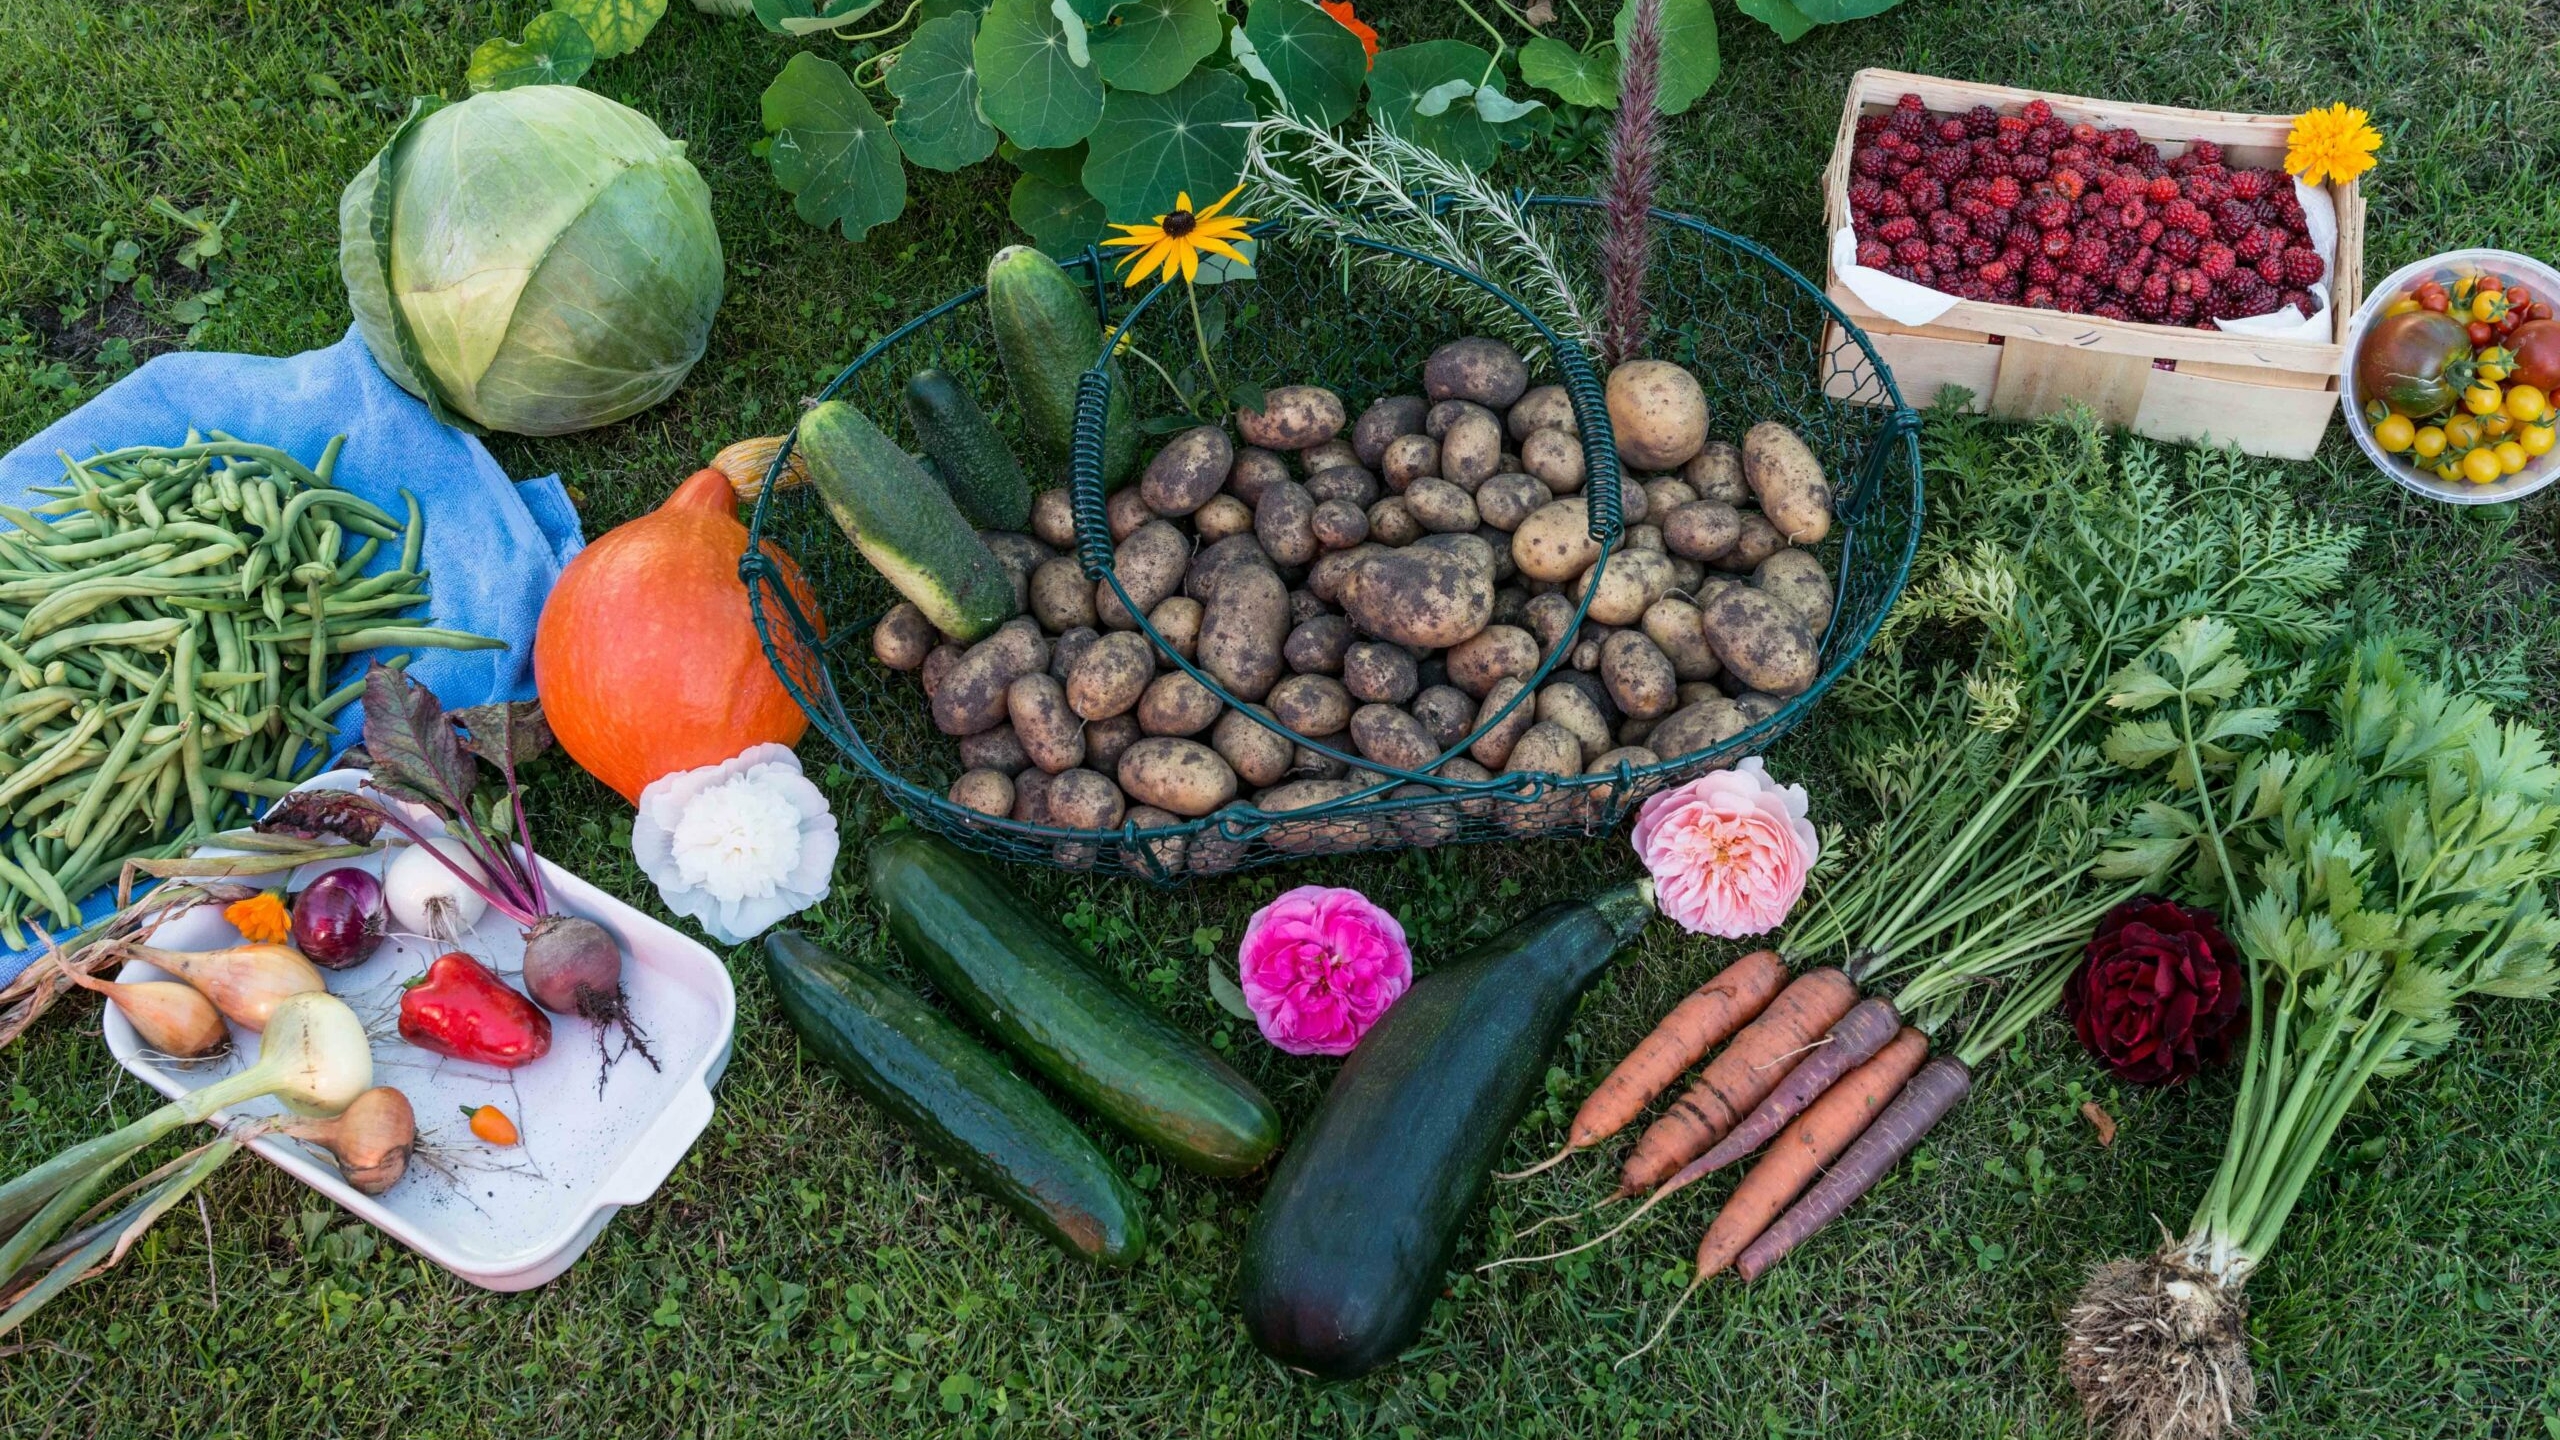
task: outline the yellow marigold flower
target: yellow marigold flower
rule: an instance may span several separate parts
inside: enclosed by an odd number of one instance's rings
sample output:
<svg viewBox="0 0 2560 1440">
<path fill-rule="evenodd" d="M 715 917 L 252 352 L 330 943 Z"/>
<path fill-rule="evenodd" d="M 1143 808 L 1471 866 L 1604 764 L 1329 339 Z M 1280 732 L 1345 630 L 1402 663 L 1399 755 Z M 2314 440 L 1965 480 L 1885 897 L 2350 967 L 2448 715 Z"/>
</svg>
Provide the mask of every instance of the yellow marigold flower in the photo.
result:
<svg viewBox="0 0 2560 1440">
<path fill-rule="evenodd" d="M 2369 121 L 2367 112 L 2341 103 L 2297 115 L 2288 140 L 2285 169 L 2309 185 L 2332 179 L 2349 183 L 2376 164 L 2375 155 L 2384 139 Z"/>
<path fill-rule="evenodd" d="M 1145 225 L 1115 224 L 1111 227 L 1127 233 L 1103 241 L 1108 246 L 1131 247 L 1132 252 L 1118 262 L 1130 268 L 1125 283 L 1133 289 L 1160 272 L 1166 281 L 1178 275 L 1187 285 L 1196 279 L 1201 253 L 1205 251 L 1247 266 L 1252 262 L 1232 243 L 1245 237 L 1252 218 L 1219 214 L 1243 190 L 1241 182 L 1214 204 L 1194 213 L 1187 191 L 1178 194 L 1176 207 Z"/>
<path fill-rule="evenodd" d="M 285 904 L 276 891 L 261 891 L 256 895 L 226 906 L 222 912 L 224 919 L 234 926 L 247 942 L 284 944 L 290 937 L 290 916 Z"/>
</svg>

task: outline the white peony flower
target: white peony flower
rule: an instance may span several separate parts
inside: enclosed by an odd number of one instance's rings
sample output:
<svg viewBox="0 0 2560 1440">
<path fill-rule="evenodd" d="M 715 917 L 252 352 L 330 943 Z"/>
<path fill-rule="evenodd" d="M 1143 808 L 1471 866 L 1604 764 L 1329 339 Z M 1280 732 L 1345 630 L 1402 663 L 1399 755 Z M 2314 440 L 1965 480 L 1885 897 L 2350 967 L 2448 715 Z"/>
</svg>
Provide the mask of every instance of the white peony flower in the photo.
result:
<svg viewBox="0 0 2560 1440">
<path fill-rule="evenodd" d="M 695 919 L 711 937 L 735 945 L 825 898 L 839 843 L 827 801 L 804 774 L 789 746 L 760 744 L 721 764 L 663 776 L 643 789 L 633 830 L 634 856 L 671 911 Z"/>
</svg>

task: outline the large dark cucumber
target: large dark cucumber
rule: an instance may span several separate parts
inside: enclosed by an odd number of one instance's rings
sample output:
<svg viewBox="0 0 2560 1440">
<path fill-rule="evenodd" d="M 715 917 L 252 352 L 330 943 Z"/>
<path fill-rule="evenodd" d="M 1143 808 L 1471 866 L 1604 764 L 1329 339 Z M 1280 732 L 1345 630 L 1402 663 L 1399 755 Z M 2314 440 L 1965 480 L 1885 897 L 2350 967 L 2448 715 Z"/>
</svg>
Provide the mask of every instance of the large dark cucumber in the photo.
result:
<svg viewBox="0 0 2560 1440">
<path fill-rule="evenodd" d="M 884 836 L 868 852 L 868 887 L 886 911 L 892 940 L 939 991 L 1009 1050 L 1065 1092 L 1132 1136 L 1159 1148 L 1178 1164 L 1209 1175 L 1236 1176 L 1260 1167 L 1279 1143 L 1279 1120 L 1268 1100 L 1204 1044 L 1176 1027 L 1086 960 L 1069 938 L 989 866 L 945 841 L 914 830 Z"/>
<path fill-rule="evenodd" d="M 922 1149 L 1035 1226 L 1070 1254 L 1102 1265 L 1130 1265 L 1143 1251 L 1144 1229 L 1138 1197 L 1095 1146 L 1049 1101 L 948 1020 L 888 978 L 785 929 L 769 937 L 767 969 L 786 1016 L 807 1046 L 903 1127 Z"/>
<path fill-rule="evenodd" d="M 1100 356 L 1103 332 L 1090 289 L 1080 285 L 1057 263 L 1031 246 L 1006 246 L 992 258 L 987 269 L 985 305 L 999 356 L 1014 386 L 1013 397 L 1030 440 L 1054 466 L 1068 463 L 1075 426 L 1075 404 L 1080 377 Z M 1117 489 L 1135 474 L 1138 426 L 1128 386 L 1115 359 L 1112 363 L 1103 451 L 1103 478 L 1107 489 Z"/>
<path fill-rule="evenodd" d="M 971 394 L 946 372 L 929 368 L 913 374 L 904 390 L 904 406 L 925 450 L 962 513 L 977 527 L 1016 531 L 1026 528 L 1033 494 L 1018 463 Z"/>
<path fill-rule="evenodd" d="M 1653 911 L 1641 884 L 1544 911 L 1414 984 L 1354 1049 L 1313 1119 L 1276 1168 L 1245 1249 L 1239 1282 L 1242 1316 L 1256 1345 L 1282 1362 L 1332 1378 L 1356 1377 L 1390 1361 L 1414 1342 L 1440 1290 L 1465 1221 L 1476 1207 L 1509 1134 L 1543 1083 L 1548 1057 L 1565 1033 L 1578 1000 Z"/>
</svg>

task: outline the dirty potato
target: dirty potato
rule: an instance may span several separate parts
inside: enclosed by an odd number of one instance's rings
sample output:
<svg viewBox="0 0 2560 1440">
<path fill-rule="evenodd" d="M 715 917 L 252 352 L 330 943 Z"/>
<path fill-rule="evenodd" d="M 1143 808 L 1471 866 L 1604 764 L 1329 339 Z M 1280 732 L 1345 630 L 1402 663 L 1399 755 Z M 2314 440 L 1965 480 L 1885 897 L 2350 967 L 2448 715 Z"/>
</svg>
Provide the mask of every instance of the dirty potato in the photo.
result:
<svg viewBox="0 0 2560 1440">
<path fill-rule="evenodd" d="M 1114 631 L 1099 638 L 1077 659 L 1064 684 L 1069 707 L 1084 719 L 1095 720 L 1126 713 L 1134 707 L 1156 673 L 1155 652 L 1146 638 L 1133 631 Z"/>
<path fill-rule="evenodd" d="M 1197 741 L 1173 737 L 1149 737 L 1136 742 L 1121 758 L 1117 770 L 1120 787 L 1134 800 L 1178 815 L 1195 817 L 1209 814 L 1235 797 L 1238 777 L 1216 750 Z"/>
<path fill-rule="evenodd" d="M 1669 661 L 1676 682 L 1711 680 L 1723 668 L 1703 635 L 1701 610 L 1695 603 L 1678 595 L 1667 595 L 1648 608 L 1640 622 L 1642 632 Z"/>
<path fill-rule="evenodd" d="M 1238 447 L 1226 485 L 1227 492 L 1249 507 L 1256 505 L 1263 490 L 1273 483 L 1292 478 L 1289 466 L 1283 457 L 1267 449 L 1247 445 Z"/>
<path fill-rule="evenodd" d="M 1432 739 L 1436 747 L 1443 750 L 1465 738 L 1474 725 L 1478 701 L 1450 685 L 1434 685 L 1423 690 L 1413 698 L 1408 708 Z"/>
<path fill-rule="evenodd" d="M 1445 658 L 1449 682 L 1472 697 L 1482 698 L 1504 677 L 1527 677 L 1536 669 L 1542 652 L 1536 638 L 1527 630 L 1507 625 L 1489 625 L 1484 631 L 1447 651 Z"/>
<path fill-rule="evenodd" d="M 1555 494 L 1563 495 L 1581 491 L 1587 478 L 1587 461 L 1581 440 L 1570 432 L 1558 430 L 1534 431 L 1521 442 L 1518 456 L 1521 469 L 1543 483 Z"/>
<path fill-rule="evenodd" d="M 1261 701 L 1281 675 L 1283 646 L 1290 629 L 1288 591 L 1277 574 L 1265 568 L 1239 567 L 1228 575 L 1205 605 L 1196 663 L 1241 700 Z"/>
<path fill-rule="evenodd" d="M 1465 399 L 1499 411 L 1520 399 L 1528 385 L 1527 367 L 1516 350 L 1501 341 L 1472 335 L 1444 344 L 1432 352 L 1424 366 L 1425 390 L 1431 400 Z"/>
<path fill-rule="evenodd" d="M 1119 826 L 1127 804 L 1121 788 L 1109 777 L 1088 769 L 1076 768 L 1063 771 L 1053 776 L 1046 795 L 1047 823 L 1060 828 L 1080 830 L 1102 830 Z"/>
<path fill-rule="evenodd" d="M 1231 535 L 1203 548 L 1194 558 L 1183 578 L 1182 595 L 1205 604 L 1228 575 L 1247 568 L 1269 570 L 1274 568 L 1273 561 L 1254 534 Z"/>
<path fill-rule="evenodd" d="M 1701 562 L 1715 561 L 1732 550 L 1743 532 L 1743 516 L 1732 507 L 1720 501 L 1702 499 L 1689 502 L 1667 512 L 1661 524 L 1665 545 L 1672 554 Z"/>
<path fill-rule="evenodd" d="M 1231 709 L 1215 723 L 1209 743 L 1245 783 L 1259 787 L 1278 783 L 1290 773 L 1297 749 L 1293 741 L 1258 722 L 1254 717 L 1277 718 L 1260 707 L 1245 707 L 1254 713 L 1248 715 L 1245 709 Z"/>
<path fill-rule="evenodd" d="M 1801 617 L 1809 631 L 1818 637 L 1829 626 L 1834 604 L 1833 583 L 1821 563 L 1810 551 L 1788 548 L 1768 556 L 1753 572 L 1752 585 L 1780 600 Z"/>
<path fill-rule="evenodd" d="M 1439 477 L 1471 494 L 1484 480 L 1501 471 L 1503 452 L 1501 424 L 1490 413 L 1480 412 L 1462 415 L 1452 422 L 1440 438 Z"/>
<path fill-rule="evenodd" d="M 1669 594 L 1673 579 L 1669 558 L 1660 551 L 1628 548 L 1610 556 L 1605 566 L 1595 564 L 1577 580 L 1568 593 L 1578 602 L 1588 590 L 1590 597 L 1588 618 L 1610 626 L 1634 625 L 1651 605 Z"/>
<path fill-rule="evenodd" d="M 1436 648 L 1454 645 L 1478 633 L 1490 619 L 1495 581 L 1490 566 L 1462 547 L 1419 544 L 1401 549 L 1379 549 L 1349 568 L 1342 581 L 1340 603 L 1355 625 L 1367 634 L 1396 643 Z M 1482 547 L 1473 536 L 1447 537 Z M 1491 559 L 1486 547 L 1482 560 Z"/>
<path fill-rule="evenodd" d="M 1681 470 L 1681 479 L 1695 491 L 1697 498 L 1737 506 L 1753 498 L 1746 478 L 1741 450 L 1730 442 L 1710 440 Z"/>
<path fill-rule="evenodd" d="M 1347 419 L 1343 402 L 1333 391 L 1314 385 L 1292 385 L 1267 389 L 1261 409 L 1239 408 L 1236 418 L 1238 432 L 1247 445 L 1275 451 L 1302 451 L 1334 437 L 1344 428 Z"/>
<path fill-rule="evenodd" d="M 1413 433 L 1398 437 L 1389 443 L 1381 456 L 1380 472 L 1388 490 L 1399 493 L 1406 491 L 1415 480 L 1426 477 L 1438 477 L 1440 473 L 1440 444 L 1437 437 L 1420 433 Z"/>
<path fill-rule="evenodd" d="M 953 662 L 930 693 L 930 711 L 936 727 L 947 735 L 964 736 L 988 729 L 1006 721 L 1006 693 L 1016 677 L 1044 670 L 1050 654 L 1047 642 L 1041 635 L 1036 620 L 1026 616 L 1008 622 Z"/>
<path fill-rule="evenodd" d="M 1185 596 L 1175 595 L 1159 603 L 1149 614 L 1149 621 L 1168 648 L 1185 659 L 1195 659 L 1199 632 L 1205 609 L 1200 603 Z"/>
<path fill-rule="evenodd" d="M 1062 556 L 1042 564 L 1031 576 L 1028 608 L 1044 628 L 1056 634 L 1080 627 L 1094 627 L 1100 622 L 1095 600 L 1095 582 L 1086 578 L 1079 562 Z"/>
<path fill-rule="evenodd" d="M 1283 645 L 1284 662 L 1289 669 L 1300 674 L 1338 676 L 1342 668 L 1344 656 L 1353 638 L 1349 620 L 1339 615 L 1323 614 L 1308 618 L 1292 628 Z"/>
<path fill-rule="evenodd" d="M 1306 487 L 1311 497 L 1319 503 L 1329 500 L 1341 500 L 1363 511 L 1381 495 L 1377 477 L 1364 467 L 1352 462 L 1311 471 Z"/>
<path fill-rule="evenodd" d="M 1620 712 L 1637 718 L 1655 718 L 1668 714 L 1675 706 L 1678 680 L 1671 660 L 1642 630 L 1629 629 L 1614 635 L 1603 646 L 1599 674 Z"/>
<path fill-rule="evenodd" d="M 1284 480 L 1266 486 L 1255 506 L 1255 535 L 1272 562 L 1285 566 L 1303 566 L 1313 559 L 1320 549 L 1312 527 L 1315 500 L 1307 489 L 1293 481 Z"/>
<path fill-rule="evenodd" d="M 1430 403 L 1418 396 L 1399 395 L 1380 398 L 1364 411 L 1353 429 L 1352 446 L 1361 464 L 1380 470 L 1390 443 L 1401 436 L 1420 433 Z"/>
<path fill-rule="evenodd" d="M 1702 629 L 1724 667 L 1747 688 L 1781 696 L 1793 696 L 1810 687 L 1819 669 L 1814 637 L 1800 615 L 1777 598 L 1748 586 L 1728 584 L 1703 605 Z"/>
<path fill-rule="evenodd" d="M 1466 491 L 1450 481 L 1425 476 L 1414 481 L 1401 497 L 1401 502 L 1422 530 L 1434 533 L 1472 532 L 1481 522 L 1476 502 Z"/>
<path fill-rule="evenodd" d="M 1674 470 L 1693 458 L 1705 442 L 1709 419 L 1705 394 L 1696 378 L 1677 364 L 1656 360 L 1634 360 L 1615 367 L 1606 381 L 1607 407 L 1620 456 L 1629 469 L 1644 471 Z"/>
<path fill-rule="evenodd" d="M 1188 539 L 1169 522 L 1154 518 L 1122 539 L 1114 551 L 1114 572 L 1130 603 L 1125 607 L 1108 580 L 1095 581 L 1095 606 L 1104 629 L 1119 631 L 1136 629 L 1135 613 L 1145 613 L 1180 590 L 1192 555 Z"/>
<path fill-rule="evenodd" d="M 1082 719 L 1069 709 L 1064 686 L 1055 678 L 1044 672 L 1019 676 L 1008 686 L 1007 715 L 1011 727 L 1032 763 L 1053 774 L 1083 764 L 1086 750 Z"/>
<path fill-rule="evenodd" d="M 1053 778 L 1046 772 L 1031 768 L 1014 777 L 1014 803 L 1010 818 L 1018 822 L 1032 824 L 1048 824 L 1046 796 Z"/>
<path fill-rule="evenodd" d="M 1141 872 L 1155 871 L 1166 875 L 1177 874 L 1183 870 L 1190 837 L 1181 833 L 1139 840 L 1134 846 L 1124 848 L 1124 861 Z M 1128 808 L 1123 820 L 1141 832 L 1170 829 L 1183 823 L 1183 818 L 1147 805 Z"/>
<path fill-rule="evenodd" d="M 1085 767 L 1107 774 L 1115 773 L 1118 760 L 1143 734 L 1135 714 L 1124 714 L 1088 722 L 1085 726 Z"/>
<path fill-rule="evenodd" d="M 1600 554 L 1600 543 L 1591 537 L 1588 507 L 1581 497 L 1567 496 L 1545 504 L 1523 519 L 1511 534 L 1511 554 L 1520 572 L 1535 579 L 1558 582 L 1571 581 L 1585 572 Z"/>
<path fill-rule="evenodd" d="M 1483 699 L 1469 727 L 1471 731 L 1481 728 L 1501 713 L 1502 719 L 1480 735 L 1469 748 L 1469 755 L 1480 764 L 1497 769 L 1504 766 L 1512 748 L 1523 732 L 1536 722 L 1536 696 L 1524 696 L 1526 685 L 1518 678 L 1507 678 L 1496 683 Z M 1518 697 L 1521 702 L 1505 715 L 1503 709 Z"/>
<path fill-rule="evenodd" d="M 1351 694 L 1360 701 L 1370 703 L 1401 704 L 1419 689 L 1418 664 L 1410 653 L 1396 644 L 1368 641 L 1354 643 L 1346 649 L 1340 678 Z"/>
<path fill-rule="evenodd" d="M 1385 703 L 1361 706 L 1351 717 L 1348 729 L 1354 745 L 1363 757 L 1390 769 L 1421 770 L 1437 758 L 1439 751 L 1425 727 L 1407 711 Z"/>
<path fill-rule="evenodd" d="M 871 637 L 874 657 L 891 669 L 904 672 L 918 670 L 938 641 L 938 635 L 931 623 L 913 603 L 902 601 L 891 609 L 875 626 Z"/>
<path fill-rule="evenodd" d="M 1175 670 L 1156 675 L 1143 693 L 1135 711 L 1141 732 L 1146 735 L 1194 736 L 1210 728 L 1225 707 L 1208 688 L 1183 670 Z"/>
<path fill-rule="evenodd" d="M 958 750 L 961 764 L 968 769 L 990 769 L 1009 776 L 1031 767 L 1030 758 L 1019 737 L 1009 722 L 959 739 Z M 1008 710 L 1010 706 L 1010 694 L 1008 690 Z"/>
<path fill-rule="evenodd" d="M 1573 734 L 1582 749 L 1574 769 L 1578 772 L 1583 762 L 1609 748 L 1613 742 L 1609 719 L 1585 690 L 1564 678 L 1551 681 L 1538 692 L 1536 703 L 1538 724 L 1559 726 Z"/>
<path fill-rule="evenodd" d="M 1272 715 L 1296 734 L 1319 739 L 1340 733 L 1349 723 L 1357 702 L 1339 679 L 1321 674 L 1298 674 L 1283 678 L 1271 690 L 1266 703 Z"/>
<path fill-rule="evenodd" d="M 1664 759 L 1675 759 L 1713 748 L 1742 733 L 1752 722 L 1733 702 L 1718 695 L 1686 705 L 1655 725 L 1645 739 L 1646 746 Z"/>
<path fill-rule="evenodd" d="M 1812 545 L 1827 537 L 1833 521 L 1833 492 L 1817 457 L 1793 429 L 1774 421 L 1762 421 L 1747 431 L 1741 452 L 1745 479 L 1771 524 L 1794 545 Z"/>
<path fill-rule="evenodd" d="M 1250 533 L 1253 527 L 1253 509 L 1235 495 L 1220 493 L 1203 504 L 1192 516 L 1194 527 L 1200 542 L 1204 547 L 1237 534 Z"/>
<path fill-rule="evenodd" d="M 1346 499 L 1330 498 L 1319 501 L 1310 518 L 1310 528 L 1320 548 L 1329 551 L 1348 549 L 1368 539 L 1370 530 L 1368 516 L 1361 507 Z"/>
<path fill-rule="evenodd" d="M 1506 417 L 1508 433 L 1514 442 L 1524 445 L 1531 434 L 1543 429 L 1557 430 L 1570 434 L 1578 434 L 1578 424 L 1568 392 L 1561 385 L 1547 384 L 1527 389 L 1511 407 Z"/>
<path fill-rule="evenodd" d="M 1073 548 L 1076 539 L 1071 492 L 1063 486 L 1037 491 L 1033 498 L 1029 522 L 1030 532 L 1044 543 L 1061 552 Z"/>
<path fill-rule="evenodd" d="M 1159 516 L 1175 517 L 1193 514 L 1222 488 L 1231 472 L 1234 458 L 1233 445 L 1223 427 L 1204 424 L 1179 433 L 1159 451 L 1146 468 L 1138 488 L 1147 507 Z"/>
<path fill-rule="evenodd" d="M 1423 528 L 1401 495 L 1390 495 L 1372 504 L 1367 511 L 1367 521 L 1370 537 L 1386 546 L 1397 547 L 1409 544 L 1423 533 Z"/>
<path fill-rule="evenodd" d="M 1531 475 L 1519 471 L 1492 477 L 1479 486 L 1473 500 L 1474 507 L 1483 523 L 1503 532 L 1512 532 L 1530 514 L 1553 498 L 1553 490 Z"/>
<path fill-rule="evenodd" d="M 962 807 L 990 817 L 1000 818 L 1009 816 L 1014 804 L 1014 783 L 1010 775 L 994 770 L 974 769 L 965 772 L 956 779 L 949 791 L 949 800 Z"/>
</svg>

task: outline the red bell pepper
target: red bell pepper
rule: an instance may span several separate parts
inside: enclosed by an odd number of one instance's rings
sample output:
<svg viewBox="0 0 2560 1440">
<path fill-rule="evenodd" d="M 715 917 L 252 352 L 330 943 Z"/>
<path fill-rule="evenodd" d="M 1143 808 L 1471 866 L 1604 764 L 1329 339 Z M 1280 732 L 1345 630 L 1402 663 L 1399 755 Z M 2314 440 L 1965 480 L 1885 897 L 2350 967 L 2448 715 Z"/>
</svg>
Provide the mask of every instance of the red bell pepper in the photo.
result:
<svg viewBox="0 0 2560 1440">
<path fill-rule="evenodd" d="M 550 1019 L 526 997 L 503 983 L 494 972 L 466 953 L 452 952 L 438 957 L 401 995 L 398 1032 L 407 1043 L 446 1057 L 512 1069 L 541 1058 L 550 1048 L 552 1035 Z"/>
</svg>

